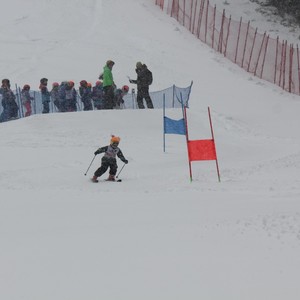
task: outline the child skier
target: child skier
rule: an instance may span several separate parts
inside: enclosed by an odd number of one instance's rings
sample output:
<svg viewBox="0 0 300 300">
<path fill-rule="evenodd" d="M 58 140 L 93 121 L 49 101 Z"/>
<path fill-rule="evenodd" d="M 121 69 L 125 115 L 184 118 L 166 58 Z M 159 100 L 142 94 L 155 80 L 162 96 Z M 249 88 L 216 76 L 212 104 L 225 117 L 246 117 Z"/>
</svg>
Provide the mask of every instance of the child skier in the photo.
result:
<svg viewBox="0 0 300 300">
<path fill-rule="evenodd" d="M 96 183 L 98 180 L 97 178 L 104 174 L 107 170 L 110 167 L 108 181 L 115 181 L 115 177 L 117 170 L 118 166 L 117 165 L 116 156 L 118 156 L 122 162 L 123 161 L 127 165 L 128 161 L 124 156 L 122 152 L 118 146 L 120 141 L 120 138 L 116 136 L 112 136 L 110 143 L 110 145 L 99 148 L 94 154 L 97 155 L 101 153 L 105 153 L 101 160 L 101 166 L 95 171 L 94 175 L 91 180 Z"/>
<path fill-rule="evenodd" d="M 25 118 L 26 117 L 30 116 L 32 112 L 31 101 L 35 99 L 30 95 L 30 86 L 27 84 L 25 84 L 21 92 L 21 98 L 23 106 L 26 108 Z"/>
</svg>

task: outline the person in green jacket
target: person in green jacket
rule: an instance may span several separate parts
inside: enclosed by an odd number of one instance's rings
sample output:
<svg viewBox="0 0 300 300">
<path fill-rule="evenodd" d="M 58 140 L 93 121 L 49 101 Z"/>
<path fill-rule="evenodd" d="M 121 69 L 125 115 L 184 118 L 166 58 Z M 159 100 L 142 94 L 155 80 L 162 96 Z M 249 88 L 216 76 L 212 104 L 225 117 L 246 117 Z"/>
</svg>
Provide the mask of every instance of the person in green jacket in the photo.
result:
<svg viewBox="0 0 300 300">
<path fill-rule="evenodd" d="M 103 84 L 104 98 L 104 109 L 113 109 L 114 103 L 113 105 L 114 95 L 114 90 L 116 86 L 115 86 L 113 78 L 112 69 L 115 63 L 111 60 L 108 60 L 105 65 L 103 69 L 103 73 L 101 74 L 99 78 L 103 79 L 102 86 Z"/>
</svg>

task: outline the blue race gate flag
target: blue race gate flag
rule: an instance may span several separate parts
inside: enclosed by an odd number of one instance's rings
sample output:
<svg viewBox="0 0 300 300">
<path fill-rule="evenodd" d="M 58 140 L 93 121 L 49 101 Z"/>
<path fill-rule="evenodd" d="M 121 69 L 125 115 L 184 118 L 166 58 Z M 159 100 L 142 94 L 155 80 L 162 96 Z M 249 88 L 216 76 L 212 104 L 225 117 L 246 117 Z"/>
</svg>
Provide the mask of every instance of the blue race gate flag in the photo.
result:
<svg viewBox="0 0 300 300">
<path fill-rule="evenodd" d="M 185 123 L 183 118 L 179 120 L 174 120 L 164 116 L 164 133 L 167 134 L 177 134 L 184 135 L 186 134 Z"/>
</svg>

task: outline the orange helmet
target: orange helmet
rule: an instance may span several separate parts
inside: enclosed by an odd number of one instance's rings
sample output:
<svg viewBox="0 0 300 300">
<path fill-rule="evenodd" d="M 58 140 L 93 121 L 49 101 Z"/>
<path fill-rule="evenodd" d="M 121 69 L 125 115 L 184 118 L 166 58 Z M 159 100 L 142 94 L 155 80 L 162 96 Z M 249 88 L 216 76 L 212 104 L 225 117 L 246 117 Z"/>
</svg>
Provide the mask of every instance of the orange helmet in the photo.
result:
<svg viewBox="0 0 300 300">
<path fill-rule="evenodd" d="M 74 87 L 74 81 L 68 81 L 68 85 L 72 87 Z"/>
<path fill-rule="evenodd" d="M 112 144 L 119 144 L 120 141 L 120 137 L 119 137 L 112 135 L 110 142 Z"/>
<path fill-rule="evenodd" d="M 58 87 L 59 85 L 59 83 L 58 82 L 54 82 L 52 85 L 52 87 Z"/>
</svg>

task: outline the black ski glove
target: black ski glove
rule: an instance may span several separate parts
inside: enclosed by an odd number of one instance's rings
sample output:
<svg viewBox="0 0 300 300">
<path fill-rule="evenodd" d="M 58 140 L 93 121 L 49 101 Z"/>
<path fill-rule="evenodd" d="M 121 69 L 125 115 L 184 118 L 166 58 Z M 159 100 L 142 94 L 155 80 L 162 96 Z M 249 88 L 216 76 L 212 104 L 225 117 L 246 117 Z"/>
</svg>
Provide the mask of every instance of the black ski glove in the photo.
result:
<svg viewBox="0 0 300 300">
<path fill-rule="evenodd" d="M 122 161 L 126 164 L 128 164 L 128 160 L 127 161 L 126 159 Z"/>
<path fill-rule="evenodd" d="M 94 152 L 94 155 L 96 155 L 100 154 L 100 151 L 98 150 Z"/>
</svg>

